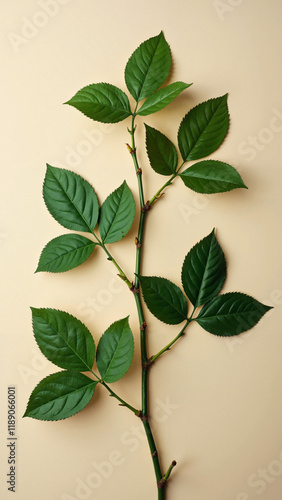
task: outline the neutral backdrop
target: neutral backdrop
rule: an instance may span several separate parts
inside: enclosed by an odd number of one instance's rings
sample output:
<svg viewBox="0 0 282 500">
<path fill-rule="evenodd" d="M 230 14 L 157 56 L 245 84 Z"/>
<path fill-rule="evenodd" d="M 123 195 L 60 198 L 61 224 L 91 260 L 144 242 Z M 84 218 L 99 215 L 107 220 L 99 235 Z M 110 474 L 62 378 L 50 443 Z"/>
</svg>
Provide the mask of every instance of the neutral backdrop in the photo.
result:
<svg viewBox="0 0 282 500">
<path fill-rule="evenodd" d="M 168 500 L 280 500 L 282 492 L 282 334 L 280 325 L 282 297 L 281 266 L 281 145 L 282 133 L 281 60 L 282 44 L 281 27 L 282 5 L 280 0 L 166 0 L 120 1 L 30 0 L 5 2 L 1 1 L 1 197 L 0 247 L 1 251 L 1 432 L 0 495 L 5 500 L 13 495 L 7 491 L 7 387 L 14 384 L 17 389 L 17 495 L 18 500 L 157 499 L 153 470 L 147 444 L 138 420 L 100 389 L 87 409 L 69 419 L 54 423 L 22 418 L 29 395 L 40 379 L 58 370 L 40 354 L 32 334 L 30 306 L 62 309 L 76 316 L 90 328 L 96 341 L 112 322 L 129 314 L 135 338 L 135 358 L 129 373 L 112 387 L 135 406 L 140 406 L 140 381 L 138 325 L 134 302 L 103 255 L 98 251 L 82 266 L 65 274 L 34 273 L 41 250 L 49 240 L 66 232 L 47 212 L 41 195 L 46 163 L 78 172 L 94 185 L 101 201 L 126 178 L 137 199 L 136 177 L 125 144 L 129 139 L 127 121 L 108 126 L 93 122 L 72 108 L 62 105 L 80 88 L 90 83 L 109 82 L 126 90 L 123 74 L 127 59 L 140 43 L 163 30 L 173 54 L 173 69 L 170 82 L 180 80 L 193 84 L 175 103 L 144 121 L 165 133 L 175 142 L 179 123 L 189 109 L 202 101 L 228 93 L 231 124 L 228 136 L 213 158 L 226 161 L 237 167 L 249 189 L 211 196 L 198 195 L 188 190 L 178 179 L 148 215 L 143 272 L 167 277 L 179 285 L 181 265 L 188 250 L 215 227 L 228 261 L 228 278 L 223 290 L 245 292 L 274 307 L 253 330 L 236 338 L 224 339 L 211 335 L 193 323 L 185 337 L 160 359 L 151 371 L 150 394 L 152 422 L 164 470 L 174 458 L 178 463 L 167 489 Z M 145 195 L 148 200 L 165 180 L 151 170 L 144 149 L 144 127 L 140 118 L 137 131 L 138 149 L 144 174 Z M 148 314 L 149 353 L 154 354 L 178 333 L 178 327 L 165 326 Z M 129 274 L 133 275 L 136 222 L 126 239 L 112 246 L 111 250 Z"/>
</svg>

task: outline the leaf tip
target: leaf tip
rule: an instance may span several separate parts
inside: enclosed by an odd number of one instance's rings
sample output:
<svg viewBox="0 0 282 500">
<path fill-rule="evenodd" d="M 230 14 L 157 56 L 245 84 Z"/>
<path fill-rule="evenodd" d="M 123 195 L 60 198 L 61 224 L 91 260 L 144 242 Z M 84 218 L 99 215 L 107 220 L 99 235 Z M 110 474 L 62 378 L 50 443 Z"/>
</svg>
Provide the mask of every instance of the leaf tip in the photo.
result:
<svg viewBox="0 0 282 500">
<path fill-rule="evenodd" d="M 264 306 L 266 310 L 266 312 L 274 308 L 274 306 L 272 306 L 264 305 Z"/>
</svg>

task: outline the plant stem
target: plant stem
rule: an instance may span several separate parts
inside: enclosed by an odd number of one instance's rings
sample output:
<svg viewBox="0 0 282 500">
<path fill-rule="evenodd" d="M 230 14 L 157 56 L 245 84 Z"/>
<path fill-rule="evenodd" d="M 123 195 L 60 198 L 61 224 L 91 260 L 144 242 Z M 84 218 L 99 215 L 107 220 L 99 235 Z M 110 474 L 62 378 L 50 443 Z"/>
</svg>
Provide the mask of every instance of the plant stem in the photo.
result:
<svg viewBox="0 0 282 500">
<path fill-rule="evenodd" d="M 126 407 L 130 410 L 137 416 L 139 416 L 140 412 L 139 410 L 130 405 L 116 394 L 104 381 L 101 381 L 101 384 L 109 391 L 110 395 L 119 401 L 121 406 L 125 406 Z"/>
<path fill-rule="evenodd" d="M 157 451 L 156 446 L 154 439 L 149 422 L 148 420 L 144 420 L 143 423 L 149 446 L 153 462 L 154 469 L 157 482 L 157 486 L 160 481 L 161 481 L 163 477 L 161 469 Z M 165 498 L 165 486 L 164 484 L 162 488 L 158 487 L 158 500 L 164 500 Z"/>
<path fill-rule="evenodd" d="M 189 318 L 185 323 L 185 324 L 177 336 L 167 345 L 162 349 L 155 355 L 150 358 L 151 363 L 154 363 L 164 352 L 168 351 L 173 344 L 182 336 L 185 334 L 185 330 L 186 328 L 189 324 L 191 320 Z"/>
<path fill-rule="evenodd" d="M 119 401 L 121 406 L 124 406 L 131 410 L 136 416 L 139 416 L 140 415 L 140 411 L 130 405 L 116 394 L 101 378 L 97 376 L 97 375 L 92 369 L 91 372 L 95 377 L 98 381 L 102 385 L 107 389 L 111 396 L 118 400 Z"/>
<path fill-rule="evenodd" d="M 165 188 L 172 184 L 173 180 L 179 175 L 179 172 L 183 166 L 185 162 L 183 161 L 179 168 L 176 171 L 170 178 L 155 194 L 149 202 L 149 206 L 151 206 L 160 196 Z"/>
<path fill-rule="evenodd" d="M 103 249 L 107 256 L 107 259 L 113 263 L 119 272 L 118 276 L 124 281 L 129 288 L 133 285 L 132 284 L 129 280 L 124 272 L 117 262 L 110 253 L 103 242 L 99 239 L 95 233 L 93 231 L 93 234 L 98 243 L 97 244 Z"/>
<path fill-rule="evenodd" d="M 131 147 L 128 148 L 132 157 L 138 181 L 138 185 L 140 208 L 140 215 L 138 233 L 136 240 L 136 255 L 135 270 L 134 295 L 138 313 L 140 332 L 141 355 L 142 367 L 142 411 L 141 418 L 147 438 L 153 462 L 157 485 L 159 484 L 163 476 L 157 451 L 148 416 L 148 371 L 149 365 L 148 361 L 146 335 L 146 324 L 141 300 L 139 290 L 139 276 L 141 269 L 141 262 L 142 250 L 144 242 L 144 231 L 146 215 L 149 208 L 149 202 L 145 205 L 142 177 L 142 171 L 139 166 L 136 152 L 135 135 L 135 112 L 132 117 L 132 124 L 130 132 L 131 136 Z M 158 500 L 165 500 L 165 484 L 161 487 L 158 487 Z"/>
<path fill-rule="evenodd" d="M 132 115 L 132 125 L 130 133 L 131 135 L 131 146 L 130 151 L 133 161 L 137 177 L 139 194 L 140 210 L 140 215 L 138 233 L 136 244 L 135 278 L 134 286 L 136 293 L 134 295 L 138 313 L 140 332 L 141 355 L 142 367 L 142 412 L 146 417 L 148 414 L 148 392 L 147 388 L 148 382 L 148 373 L 147 366 L 148 358 L 147 353 L 146 330 L 146 324 L 144 316 L 143 308 L 139 293 L 139 277 L 141 266 L 141 260 L 143 241 L 146 214 L 143 187 L 142 176 L 142 172 L 139 166 L 136 152 L 135 135 L 135 127 L 134 123 L 135 119 L 135 114 Z"/>
<path fill-rule="evenodd" d="M 165 475 L 164 476 L 164 480 L 166 481 L 169 477 L 173 469 L 176 465 L 176 461 L 173 461 L 170 465 Z"/>
</svg>

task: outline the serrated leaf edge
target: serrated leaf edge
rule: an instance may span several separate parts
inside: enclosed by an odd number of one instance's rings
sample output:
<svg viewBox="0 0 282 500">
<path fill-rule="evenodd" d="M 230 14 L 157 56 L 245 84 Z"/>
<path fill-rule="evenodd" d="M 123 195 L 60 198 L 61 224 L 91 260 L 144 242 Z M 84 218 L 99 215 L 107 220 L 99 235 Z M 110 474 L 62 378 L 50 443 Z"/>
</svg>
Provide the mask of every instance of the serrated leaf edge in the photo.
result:
<svg viewBox="0 0 282 500">
<path fill-rule="evenodd" d="M 94 360 L 95 362 L 96 349 L 97 351 L 94 339 L 90 331 L 86 325 L 80 320 L 68 312 L 57 309 L 51 308 L 35 308 L 31 306 L 30 308 L 32 312 L 32 317 L 33 335 L 35 339 L 37 345 L 40 351 L 46 358 L 49 361 L 56 366 L 57 366 L 61 367 L 52 361 L 50 361 L 44 353 L 43 353 L 37 340 L 34 331 L 34 326 L 33 324 L 34 320 L 33 315 L 33 311 L 47 310 L 53 312 L 53 311 L 65 314 L 69 316 L 70 316 L 70 318 L 75 320 L 81 323 L 86 329 L 90 334 L 93 340 L 94 346 Z M 90 373 L 92 369 L 93 368 L 86 365 L 84 360 L 79 356 L 76 353 L 69 345 L 65 340 L 66 345 L 70 348 L 71 351 L 73 351 L 85 366 L 87 370 L 64 370 L 67 371 L 79 372 L 90 371 Z"/>
<path fill-rule="evenodd" d="M 179 131 L 183 122 L 189 113 L 200 105 L 205 104 L 211 101 L 225 97 L 226 97 L 226 105 L 227 103 L 228 93 L 227 93 L 220 96 L 213 98 L 208 99 L 199 103 L 188 111 L 184 116 L 181 121 L 179 126 L 177 134 L 177 139 L 179 136 Z M 230 115 L 229 110 L 227 105 L 228 126 L 227 132 L 225 136 L 220 145 L 223 143 L 228 135 L 229 131 L 230 119 Z M 190 161 L 189 158 L 191 151 L 190 152 L 187 159 L 184 160 L 185 164 L 188 161 Z M 199 137 L 203 134 L 204 131 L 202 131 Z M 223 103 L 221 102 L 218 107 Z M 179 144 L 179 138 L 178 140 L 178 146 Z"/>
<path fill-rule="evenodd" d="M 94 394 L 95 389 L 98 382 L 83 374 L 81 374 L 88 378 L 91 383 L 90 385 L 94 384 L 94 388 L 93 393 L 88 403 L 81 409 L 72 414 L 71 416 L 58 419 L 50 420 L 52 419 L 41 419 L 43 418 L 37 419 L 36 417 L 32 416 L 27 413 L 29 403 L 30 403 L 33 394 L 35 390 L 40 384 L 41 382 L 45 381 L 49 378 L 58 373 L 80 373 L 73 370 L 61 370 L 63 371 L 53 373 L 45 377 L 40 381 L 38 383 L 34 388 L 28 400 L 27 406 L 25 411 L 23 415 L 23 418 L 27 417 L 42 421 L 49 422 L 59 421 L 68 419 L 75 415 L 81 411 L 83 411 L 85 407 L 89 404 Z M 84 386 L 87 387 L 89 386 Z"/>
<path fill-rule="evenodd" d="M 100 341 L 103 337 L 108 331 L 114 325 L 119 322 L 127 320 L 126 326 L 128 326 L 131 333 L 132 341 L 133 352 L 132 353 L 132 358 L 133 358 L 135 347 L 135 343 L 133 334 L 129 324 L 129 317 L 130 317 L 129 315 L 125 317 L 115 321 L 109 325 L 109 326 L 101 336 L 97 347 L 97 353 L 98 351 Z M 126 374 L 130 367 L 132 362 L 132 359 L 129 367 L 118 380 L 124 376 Z M 109 367 L 111 363 L 114 356 L 114 353 L 111 359 L 111 361 L 109 365 Z M 101 379 L 104 380 L 104 377 Z M 109 383 L 111 382 L 106 382 Z"/>
<path fill-rule="evenodd" d="M 187 311 L 188 309 L 188 302 L 184 293 L 180 287 L 173 282 L 167 278 L 166 278 L 159 276 L 148 276 L 140 275 L 136 274 L 136 276 L 140 279 L 138 280 L 142 280 L 142 278 L 158 278 L 170 283 L 179 289 L 183 296 L 186 300 L 187 304 Z M 183 315 L 183 321 L 188 319 L 188 316 L 184 317 Z M 172 325 L 170 324 L 172 323 L 166 323 L 165 321 L 161 320 L 159 321 L 161 321 L 166 324 Z M 181 315 L 180 311 L 177 311 L 177 308 L 176 311 L 180 313 Z M 143 289 L 142 291 L 142 297 L 143 295 Z M 144 302 L 145 301 L 147 305 L 147 303 L 144 298 Z M 142 288 L 142 283 L 141 285 L 141 290 Z M 170 305 L 172 304 L 167 303 Z M 156 317 L 155 314 L 154 316 Z M 180 324 L 179 322 L 178 324 Z"/>
<path fill-rule="evenodd" d="M 94 188 L 90 183 L 89 181 L 84 178 L 79 174 L 68 169 L 58 167 L 54 167 L 49 164 L 46 164 L 47 168 L 45 174 L 42 190 L 42 194 L 45 205 L 48 211 L 52 218 L 62 226 L 68 229 L 55 219 L 55 218 L 52 214 L 47 205 L 44 194 L 44 190 L 46 179 L 46 177 L 48 169 L 50 170 L 53 176 L 61 187 L 64 192 L 65 192 L 61 184 L 55 176 L 52 171 L 53 169 L 56 170 L 62 170 L 68 172 L 73 175 L 79 177 L 82 181 L 86 183 L 92 188 L 94 193 L 96 197 L 98 209 L 98 217 L 99 215 L 99 210 L 100 208 L 98 198 Z M 69 197 L 67 193 L 65 193 L 67 197 L 71 203 L 75 208 L 87 227 L 88 227 L 89 231 L 80 231 L 92 234 L 93 234 L 95 228 L 92 230 L 85 219 L 80 212 L 75 206 L 72 201 Z M 95 226 L 96 228 L 97 222 L 97 220 Z"/>
<path fill-rule="evenodd" d="M 136 211 L 136 205 L 134 197 L 131 190 L 128 185 L 126 181 L 125 179 L 120 186 L 119 186 L 110 193 L 104 201 L 103 203 L 120 188 L 123 187 L 123 189 L 122 196 L 125 190 L 127 187 L 132 196 L 132 200 L 134 203 L 134 215 L 133 220 L 130 227 L 129 232 L 133 224 Z M 102 238 L 102 240 L 104 244 L 108 244 L 106 240 L 109 232 L 111 228 L 110 228 L 105 238 Z M 101 211 L 103 204 L 102 204 L 100 208 L 100 210 L 98 220 L 98 227 L 101 213 Z M 121 239 L 116 241 L 116 242 L 119 241 L 125 237 L 128 233 L 124 234 Z M 115 221 L 116 215 L 116 214 L 115 214 L 114 219 Z M 111 226 L 113 225 L 112 223 Z"/>
<path fill-rule="evenodd" d="M 58 236 L 46 243 L 41 252 L 40 255 L 37 268 L 34 272 L 36 273 L 40 272 L 44 272 L 54 274 L 61 274 L 67 272 L 76 268 L 83 264 L 91 255 L 97 245 L 97 243 L 83 236 L 82 237 L 88 240 L 91 244 L 92 245 L 94 245 L 93 249 L 91 253 L 87 259 L 80 264 L 77 265 L 67 271 L 54 271 L 44 270 L 39 269 L 39 265 L 42 255 L 49 243 L 50 243 L 56 240 L 62 236 L 67 236 L 72 235 L 81 236 L 75 233 L 69 233 L 71 234 L 66 233 L 68 234 Z M 72 251 L 79 250 L 80 249 L 76 249 Z M 86 248 L 86 246 L 84 247 L 80 247 L 82 248 Z"/>
</svg>

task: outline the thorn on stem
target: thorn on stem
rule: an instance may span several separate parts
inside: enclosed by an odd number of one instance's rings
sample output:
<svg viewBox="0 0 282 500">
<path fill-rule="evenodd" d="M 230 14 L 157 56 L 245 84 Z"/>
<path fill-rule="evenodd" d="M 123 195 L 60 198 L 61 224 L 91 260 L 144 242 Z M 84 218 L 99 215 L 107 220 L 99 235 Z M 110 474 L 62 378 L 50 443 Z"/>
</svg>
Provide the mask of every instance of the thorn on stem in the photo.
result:
<svg viewBox="0 0 282 500">
<path fill-rule="evenodd" d="M 139 411 L 137 416 L 142 420 L 140 421 L 148 421 L 148 416 L 143 414 L 143 413 L 141 410 Z"/>
<path fill-rule="evenodd" d="M 134 150 L 127 142 L 126 145 L 130 154 L 135 154 L 136 152 L 136 147 Z"/>
<path fill-rule="evenodd" d="M 134 130 L 132 130 L 127 127 L 128 132 L 132 135 L 133 135 L 136 129 L 137 125 L 135 125 L 133 129 Z"/>
<path fill-rule="evenodd" d="M 136 288 L 134 284 L 132 282 L 132 286 L 128 289 L 130 289 L 130 292 L 131 290 L 133 294 L 135 294 L 139 293 L 139 288 Z"/>
<path fill-rule="evenodd" d="M 164 477 L 159 481 L 157 483 L 157 487 L 160 489 L 164 487 L 166 483 L 166 479 Z"/>
<path fill-rule="evenodd" d="M 157 200 L 161 198 L 161 197 L 165 195 L 165 194 L 166 193 L 162 192 L 158 194 L 156 198 Z"/>
<path fill-rule="evenodd" d="M 150 201 L 147 201 L 143 207 L 141 207 L 141 211 L 143 212 L 147 212 L 150 208 Z"/>
<path fill-rule="evenodd" d="M 153 357 L 149 358 L 146 362 L 142 363 L 142 369 L 144 370 L 148 370 L 151 366 L 153 363 L 152 358 Z"/>
<path fill-rule="evenodd" d="M 143 322 L 140 328 L 140 330 L 144 331 L 147 326 L 147 323 L 145 322 Z"/>
<path fill-rule="evenodd" d="M 141 175 L 142 173 L 142 169 L 140 168 L 139 167 L 136 171 L 136 175 Z"/>
<path fill-rule="evenodd" d="M 141 248 L 142 245 L 141 244 L 139 241 L 138 237 L 135 238 L 135 243 L 137 247 L 137 248 Z"/>
<path fill-rule="evenodd" d="M 124 281 L 126 281 L 126 277 L 123 275 L 119 273 L 116 275 L 119 277 Z"/>
</svg>

